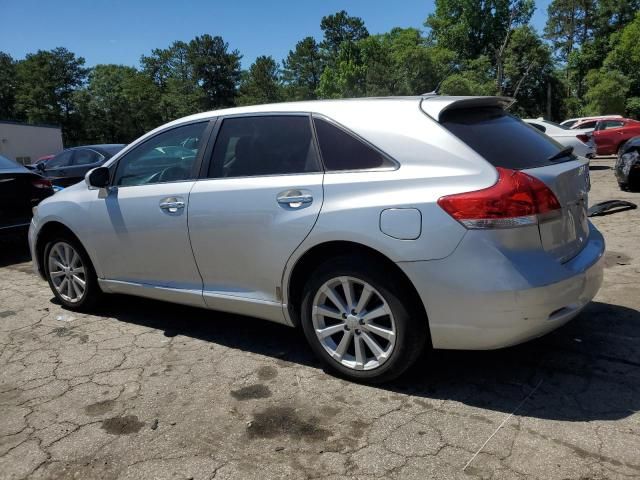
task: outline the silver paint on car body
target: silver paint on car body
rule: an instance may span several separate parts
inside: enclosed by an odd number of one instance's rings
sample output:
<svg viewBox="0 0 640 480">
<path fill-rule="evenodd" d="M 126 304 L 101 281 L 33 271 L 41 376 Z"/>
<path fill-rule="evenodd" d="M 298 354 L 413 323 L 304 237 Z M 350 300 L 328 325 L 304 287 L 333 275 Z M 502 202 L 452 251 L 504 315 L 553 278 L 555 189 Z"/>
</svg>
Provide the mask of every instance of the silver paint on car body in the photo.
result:
<svg viewBox="0 0 640 480">
<path fill-rule="evenodd" d="M 498 178 L 495 167 L 437 122 L 444 109 L 479 106 L 508 106 L 510 99 L 486 97 L 426 97 L 323 101 L 244 107 L 202 113 L 169 123 L 138 139 L 106 163 L 108 168 L 150 136 L 185 123 L 245 114 L 302 113 L 322 116 L 345 127 L 392 158 L 399 167 L 393 169 L 210 179 L 105 189 L 88 189 L 84 182 L 71 187 L 42 202 L 31 224 L 29 239 L 36 269 L 41 271 L 35 249 L 39 232 L 50 222 L 61 222 L 77 236 L 89 255 L 104 291 L 125 293 L 243 314 L 294 325 L 288 308 L 291 272 L 308 251 L 327 242 L 344 241 L 367 246 L 395 262 L 415 286 L 427 313 L 434 348 L 497 348 L 532 338 L 554 328 L 576 315 L 596 293 L 602 279 L 603 238 L 591 224 L 572 214 L 570 204 L 580 198 L 581 162 L 568 162 L 528 171 L 551 187 L 567 211 L 556 223 L 497 230 L 468 230 L 437 206 L 441 196 L 489 188 Z M 417 214 L 382 214 L 406 210 L 420 214 L 421 227 L 415 236 Z M 184 202 L 184 208 L 160 207 L 166 203 Z"/>
</svg>

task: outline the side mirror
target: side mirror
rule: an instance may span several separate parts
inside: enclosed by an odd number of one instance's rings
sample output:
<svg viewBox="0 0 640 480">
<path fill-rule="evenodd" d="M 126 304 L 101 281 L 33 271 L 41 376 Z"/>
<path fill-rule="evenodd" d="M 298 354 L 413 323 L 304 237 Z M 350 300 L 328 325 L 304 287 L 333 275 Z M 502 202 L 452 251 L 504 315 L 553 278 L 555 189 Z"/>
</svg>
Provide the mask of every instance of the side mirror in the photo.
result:
<svg viewBox="0 0 640 480">
<path fill-rule="evenodd" d="M 89 188 L 105 188 L 109 186 L 110 178 L 110 173 L 108 167 L 97 167 L 87 172 L 85 176 L 85 181 Z"/>
</svg>

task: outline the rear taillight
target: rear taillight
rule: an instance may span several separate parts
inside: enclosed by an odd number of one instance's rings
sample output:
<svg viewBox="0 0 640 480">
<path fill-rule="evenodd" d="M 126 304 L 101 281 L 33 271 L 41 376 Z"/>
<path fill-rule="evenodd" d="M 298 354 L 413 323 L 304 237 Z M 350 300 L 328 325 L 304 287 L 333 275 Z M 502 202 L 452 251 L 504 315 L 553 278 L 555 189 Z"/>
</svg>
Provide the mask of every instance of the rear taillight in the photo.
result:
<svg viewBox="0 0 640 480">
<path fill-rule="evenodd" d="M 486 189 L 441 197 L 438 201 L 438 205 L 467 228 L 476 229 L 507 228 L 535 224 L 539 222 L 541 216 L 553 216 L 560 213 L 561 207 L 554 193 L 541 181 L 523 172 L 497 167 L 499 176 L 497 183 Z"/>
<path fill-rule="evenodd" d="M 41 178 L 37 178 L 32 180 L 32 186 L 36 188 L 45 189 L 52 189 L 53 187 L 52 182 L 47 179 Z"/>
<path fill-rule="evenodd" d="M 581 134 L 576 136 L 577 139 L 584 143 L 588 143 L 590 139 L 589 135 Z"/>
</svg>

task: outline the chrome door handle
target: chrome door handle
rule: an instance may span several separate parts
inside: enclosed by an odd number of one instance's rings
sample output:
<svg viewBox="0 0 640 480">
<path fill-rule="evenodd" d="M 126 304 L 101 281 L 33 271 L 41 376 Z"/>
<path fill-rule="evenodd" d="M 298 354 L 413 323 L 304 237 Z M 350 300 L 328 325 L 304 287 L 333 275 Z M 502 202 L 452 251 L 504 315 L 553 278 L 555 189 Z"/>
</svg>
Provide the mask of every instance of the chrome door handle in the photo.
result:
<svg viewBox="0 0 640 480">
<path fill-rule="evenodd" d="M 185 202 L 178 198 L 168 198 L 161 201 L 159 205 L 161 209 L 166 211 L 170 213 L 176 213 L 185 207 Z"/>
<path fill-rule="evenodd" d="M 310 194 L 303 193 L 297 190 L 283 192 L 277 196 L 277 202 L 282 205 L 285 205 L 291 208 L 299 208 L 305 205 L 311 204 L 313 201 L 313 196 Z"/>
</svg>

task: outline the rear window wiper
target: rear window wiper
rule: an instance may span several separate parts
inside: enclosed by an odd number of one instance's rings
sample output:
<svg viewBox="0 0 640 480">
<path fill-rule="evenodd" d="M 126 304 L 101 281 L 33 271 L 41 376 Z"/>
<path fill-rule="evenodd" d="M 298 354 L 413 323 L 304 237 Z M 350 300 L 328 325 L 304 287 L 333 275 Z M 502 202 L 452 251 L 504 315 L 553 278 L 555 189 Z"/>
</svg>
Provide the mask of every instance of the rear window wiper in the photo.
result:
<svg viewBox="0 0 640 480">
<path fill-rule="evenodd" d="M 567 146 L 559 151 L 548 158 L 545 160 L 549 162 L 565 157 L 569 156 L 573 153 L 573 149 L 575 149 L 571 146 Z"/>
</svg>

